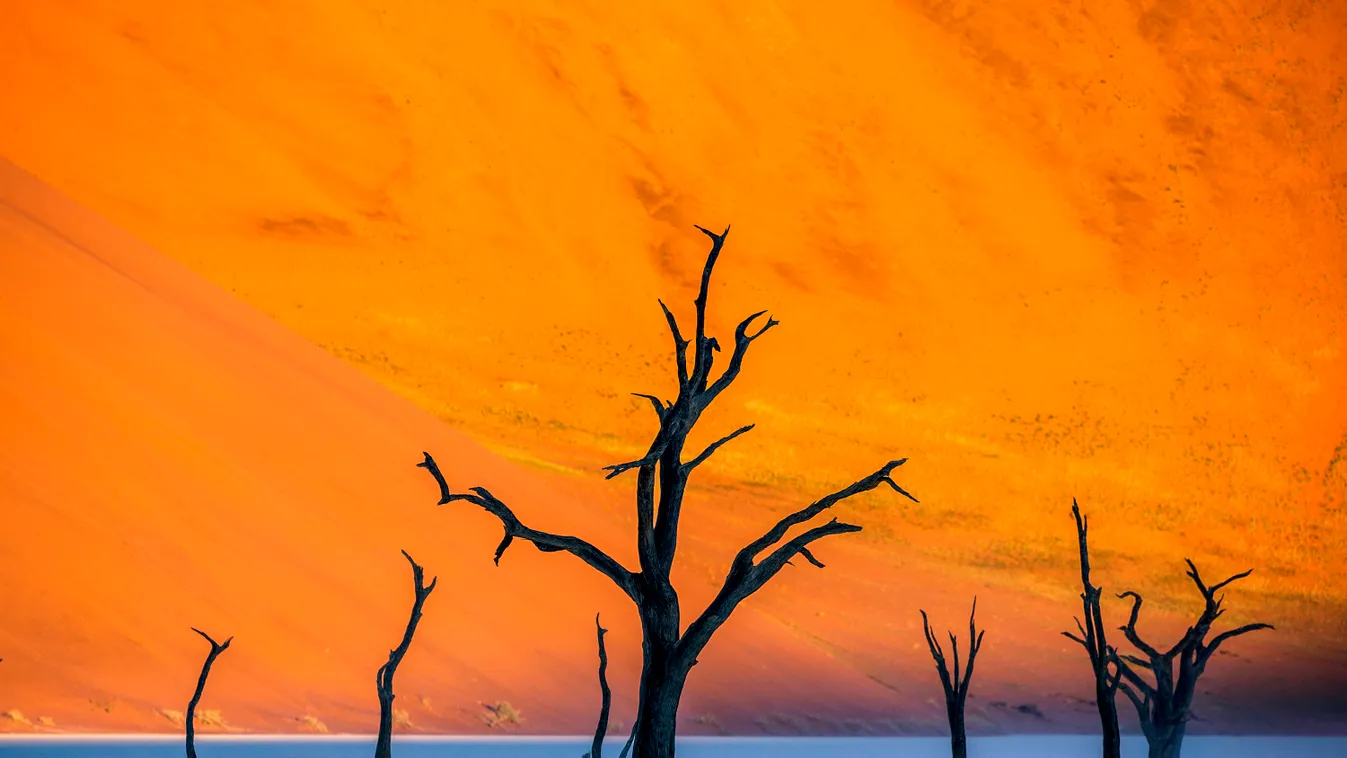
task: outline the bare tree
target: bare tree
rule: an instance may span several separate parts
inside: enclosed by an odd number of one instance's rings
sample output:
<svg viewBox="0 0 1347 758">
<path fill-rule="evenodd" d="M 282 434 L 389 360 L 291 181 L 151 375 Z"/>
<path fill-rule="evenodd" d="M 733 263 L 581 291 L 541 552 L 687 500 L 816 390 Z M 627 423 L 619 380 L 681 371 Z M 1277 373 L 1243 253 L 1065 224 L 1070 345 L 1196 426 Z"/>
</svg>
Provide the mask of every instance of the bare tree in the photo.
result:
<svg viewBox="0 0 1347 758">
<path fill-rule="evenodd" d="M 196 758 L 194 721 L 195 717 L 195 710 L 201 699 L 211 667 L 218 656 L 227 649 L 232 641 L 232 636 L 222 643 L 218 643 L 208 635 L 195 627 L 191 630 L 204 638 L 211 645 L 211 649 L 204 663 L 195 691 L 188 705 L 185 718 L 186 740 L 186 752 L 187 758 Z"/>
<path fill-rule="evenodd" d="M 393 722 L 392 706 L 394 701 L 393 682 L 396 669 L 409 649 L 416 628 L 421 618 L 424 602 L 436 586 L 437 578 L 433 578 L 429 585 L 425 585 L 423 567 L 417 564 L 404 549 L 401 553 L 411 565 L 415 592 L 411 614 L 400 644 L 390 652 L 388 661 L 379 668 L 376 674 L 376 686 L 380 709 L 380 721 L 375 753 L 375 758 L 391 758 L 391 738 Z"/>
<path fill-rule="evenodd" d="M 536 530 L 522 523 L 508 505 L 481 487 L 453 494 L 429 452 L 418 465 L 427 468 L 440 485 L 440 505 L 463 500 L 482 508 L 500 520 L 506 532 L 494 555 L 497 563 L 516 537 L 527 541 L 543 552 L 570 552 L 611 580 L 637 606 L 643 634 L 643 660 L 634 737 L 636 758 L 672 758 L 677 710 L 688 674 L 708 642 L 741 602 L 760 589 L 797 555 L 822 568 L 808 546 L 827 536 L 860 531 L 861 527 L 833 519 L 786 538 L 792 527 L 805 524 L 839 502 L 885 484 L 915 501 L 890 476 L 906 459 L 890 461 L 874 473 L 780 519 L 775 526 L 738 552 L 716 597 L 685 629 L 681 623 L 679 598 L 670 580 L 678 538 L 679 521 L 689 474 L 725 444 L 754 428 L 748 424 L 721 438 L 687 461 L 683 457 L 686 439 L 703 412 L 737 377 L 750 344 L 779 322 L 769 317 L 760 328 L 749 329 L 765 311 L 752 314 L 737 325 L 732 353 L 720 377 L 711 380 L 712 360 L 721 347 L 716 339 L 706 335 L 706 307 L 712 270 L 730 229 L 718 234 L 697 226 L 712 241 L 695 302 L 696 328 L 692 340 L 684 339 L 672 312 L 660 301 L 673 341 L 679 393 L 672 403 L 647 394 L 633 393 L 651 402 L 660 428 L 641 459 L 606 467 L 609 479 L 629 470 L 637 471 L 635 502 L 639 571 L 632 571 L 589 542 L 576 537 Z"/>
<path fill-rule="evenodd" d="M 1120 735 L 1116 702 L 1116 695 L 1120 678 L 1115 649 L 1108 644 L 1101 614 L 1101 589 L 1091 584 L 1087 537 L 1088 521 L 1081 513 L 1074 497 L 1072 511 L 1075 520 L 1078 538 L 1081 578 L 1083 590 L 1081 595 L 1084 624 L 1079 617 L 1075 619 L 1080 636 L 1067 632 L 1061 633 L 1083 646 L 1089 657 L 1095 681 L 1095 700 L 1101 721 L 1103 740 L 1103 758 L 1120 758 Z"/>
<path fill-rule="evenodd" d="M 604 637 L 608 630 L 602 628 L 600 621 L 600 615 L 596 614 L 595 622 L 597 631 L 598 654 L 599 658 L 598 676 L 601 692 L 601 708 L 590 752 L 586 754 L 584 758 L 602 758 L 602 741 L 607 733 L 611 701 L 611 691 L 606 676 L 607 663 L 608 661 L 604 641 Z"/>
<path fill-rule="evenodd" d="M 1119 598 L 1132 597 L 1133 603 L 1128 623 L 1120 628 L 1130 643 L 1145 655 L 1146 659 L 1130 654 L 1119 654 L 1115 659 L 1122 678 L 1120 687 L 1137 709 L 1143 733 L 1148 741 L 1150 758 L 1178 758 L 1198 680 L 1210 658 L 1225 640 L 1259 629 L 1274 629 L 1271 625 L 1263 623 L 1250 624 L 1218 634 L 1209 644 L 1205 641 L 1215 620 L 1225 612 L 1221 607 L 1224 597 L 1215 595 L 1225 586 L 1252 573 L 1252 569 L 1230 577 L 1209 588 L 1205 585 L 1191 560 L 1185 559 L 1189 569 L 1188 573 L 1206 602 L 1197 621 L 1173 647 L 1164 653 L 1142 640 L 1135 629 L 1143 598 L 1134 591 L 1120 593 Z M 1147 682 L 1129 664 L 1149 669 L 1154 682 Z M 1178 660 L 1178 674 L 1175 678 L 1174 664 Z"/>
<path fill-rule="evenodd" d="M 967 758 L 965 721 L 964 714 L 968 688 L 973 672 L 976 655 L 980 651 L 984 629 L 981 633 L 975 629 L 976 596 L 970 614 L 970 632 L 967 664 L 961 679 L 957 638 L 952 631 L 948 635 L 952 646 L 953 670 L 951 675 L 942 647 L 931 631 L 926 612 L 921 610 L 924 634 L 944 690 L 947 713 L 951 732 L 952 758 Z"/>
<path fill-rule="evenodd" d="M 595 733 L 590 752 L 584 754 L 584 758 L 601 758 L 603 740 L 608 730 L 609 718 L 611 703 L 611 691 L 606 678 L 607 661 L 608 662 L 604 637 L 608 630 L 601 627 L 599 614 L 596 614 L 596 622 L 599 661 L 598 676 L 601 692 L 601 709 Z M 620 754 L 620 758 L 625 758 L 632 744 L 632 739 L 630 735 Z"/>
</svg>

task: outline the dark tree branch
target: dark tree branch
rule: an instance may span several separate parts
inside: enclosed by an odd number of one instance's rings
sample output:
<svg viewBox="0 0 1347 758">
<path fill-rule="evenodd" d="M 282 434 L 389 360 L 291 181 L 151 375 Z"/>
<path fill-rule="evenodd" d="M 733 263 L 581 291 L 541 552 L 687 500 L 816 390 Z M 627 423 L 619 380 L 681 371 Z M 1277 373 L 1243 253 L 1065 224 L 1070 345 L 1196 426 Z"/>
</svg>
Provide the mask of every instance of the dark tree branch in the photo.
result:
<svg viewBox="0 0 1347 758">
<path fill-rule="evenodd" d="M 947 664 L 943 649 L 938 640 L 931 632 L 927 615 L 924 610 L 919 609 L 923 622 L 923 628 L 928 647 L 933 658 L 943 688 L 946 693 L 953 691 L 954 685 L 951 681 Z"/>
<path fill-rule="evenodd" d="M 694 303 L 696 308 L 695 361 L 690 383 L 692 387 L 699 390 L 705 387 L 710 370 L 712 350 L 718 350 L 718 345 L 712 346 L 705 333 L 706 321 L 706 309 L 712 272 L 730 229 L 729 225 L 720 235 L 701 227 L 695 227 L 712 240 L 712 247 L 708 254 L 700 282 L 699 293 Z"/>
<path fill-rule="evenodd" d="M 1128 621 L 1125 625 L 1119 628 L 1124 634 L 1128 641 L 1152 659 L 1160 659 L 1166 656 L 1140 638 L 1136 628 L 1140 609 L 1144 599 L 1137 592 L 1129 590 L 1117 595 L 1119 599 L 1133 598 L 1133 602 Z"/>
<path fill-rule="evenodd" d="M 497 517 L 504 527 L 504 536 L 496 551 L 494 559 L 497 565 L 505 551 L 516 537 L 530 542 L 542 552 L 570 552 L 609 578 L 630 597 L 637 599 L 639 591 L 633 573 L 598 548 L 580 538 L 542 532 L 526 526 L 519 520 L 508 506 L 482 487 L 476 487 L 465 493 L 452 493 L 430 453 L 425 453 L 425 462 L 417 465 L 428 469 L 435 478 L 441 489 L 440 505 L 457 501 L 464 501 L 474 504 Z"/>
<path fill-rule="evenodd" d="M 1273 625 L 1265 623 L 1253 623 L 1221 633 L 1203 648 L 1203 658 L 1209 658 L 1219 647 L 1222 643 L 1228 639 L 1261 629 L 1276 630 Z"/>
<path fill-rule="evenodd" d="M 766 324 L 751 335 L 747 332 L 749 325 L 767 311 L 760 311 L 747 317 L 737 326 L 735 334 L 736 339 L 734 351 L 724 372 L 717 380 L 698 397 L 698 406 L 703 409 L 732 383 L 737 377 L 750 344 L 779 322 L 769 316 Z"/>
<path fill-rule="evenodd" d="M 633 396 L 646 399 L 650 401 L 660 421 L 663 421 L 667 408 L 658 397 L 650 394 L 636 393 L 631 393 Z"/>
<path fill-rule="evenodd" d="M 825 564 L 821 563 L 806 547 L 799 547 L 799 554 L 807 560 L 811 564 L 818 568 L 826 568 Z"/>
<path fill-rule="evenodd" d="M 792 559 L 813 542 L 827 536 L 860 531 L 861 527 L 833 520 L 813 528 L 782 544 L 761 561 L 757 560 L 761 553 L 780 542 L 792 527 L 805 523 L 837 503 L 885 484 L 915 501 L 914 497 L 898 486 L 891 477 L 892 471 L 903 464 L 907 459 L 891 461 L 874 473 L 783 518 L 762 536 L 739 551 L 732 563 L 721 589 L 713 601 L 688 628 L 679 644 L 679 654 L 682 660 L 694 660 L 715 630 L 719 628 L 742 600 L 757 591 Z"/>
<path fill-rule="evenodd" d="M 917 503 L 919 501 L 896 484 L 890 477 L 892 471 L 906 462 L 906 458 L 890 462 L 874 473 L 841 490 L 828 495 L 801 509 L 781 519 L 772 529 L 740 551 L 739 556 L 735 561 L 744 560 L 750 562 L 764 550 L 780 541 L 792 527 L 806 522 L 843 500 L 874 489 L 881 484 L 887 484 L 896 491 Z"/>
<path fill-rule="evenodd" d="M 680 398 L 686 391 L 689 384 L 689 378 L 686 357 L 686 351 L 689 343 L 682 338 L 676 319 L 672 313 L 662 300 L 658 300 L 659 304 L 664 314 L 675 343 L 675 354 L 680 391 Z"/>
<path fill-rule="evenodd" d="M 432 579 L 429 585 L 424 584 L 424 571 L 404 549 L 402 554 L 411 566 L 414 586 L 414 600 L 409 620 L 399 645 L 391 651 L 387 662 L 380 666 L 376 673 L 376 690 L 380 706 L 380 719 L 374 758 L 391 758 L 391 737 L 393 721 L 392 706 L 395 698 L 393 683 L 396 670 L 409 649 L 426 600 L 437 584 L 437 577 Z"/>
<path fill-rule="evenodd" d="M 682 464 L 684 476 L 685 475 L 706 460 L 717 451 L 720 447 L 739 436 L 753 429 L 755 425 L 751 424 L 740 428 L 713 443 L 709 446 L 700 454 L 690 461 Z"/>
<path fill-rule="evenodd" d="M 186 752 L 187 758 L 197 758 L 194 741 L 195 735 L 194 721 L 196 708 L 202 697 L 211 667 L 217 657 L 227 649 L 232 641 L 232 636 L 222 643 L 218 643 L 203 631 L 192 627 L 191 630 L 201 636 L 211 645 L 211 649 L 205 661 L 199 677 L 195 691 L 188 705 L 185 719 L 186 723 Z"/>
<path fill-rule="evenodd" d="M 440 493 L 440 498 L 437 505 L 444 505 L 451 502 L 451 493 L 446 480 L 432 456 L 427 452 L 423 452 L 423 461 L 417 464 L 416 467 L 426 468 L 438 485 Z"/>
</svg>

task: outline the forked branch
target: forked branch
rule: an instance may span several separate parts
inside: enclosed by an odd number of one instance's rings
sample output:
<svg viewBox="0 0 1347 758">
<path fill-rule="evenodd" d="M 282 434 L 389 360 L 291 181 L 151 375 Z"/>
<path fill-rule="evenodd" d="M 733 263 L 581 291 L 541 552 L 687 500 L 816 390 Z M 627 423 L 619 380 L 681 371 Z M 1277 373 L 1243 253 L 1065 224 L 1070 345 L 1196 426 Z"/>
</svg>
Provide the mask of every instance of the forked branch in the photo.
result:
<svg viewBox="0 0 1347 758">
<path fill-rule="evenodd" d="M 739 603 L 762 587 L 797 555 L 803 555 L 815 566 L 824 566 L 807 550 L 810 544 L 827 536 L 861 531 L 861 527 L 840 522 L 835 518 L 826 523 L 808 530 L 778 546 L 792 527 L 805 523 L 842 501 L 885 484 L 916 503 L 916 498 L 899 486 L 891 477 L 892 471 L 903 464 L 906 458 L 887 463 L 874 473 L 803 508 L 784 517 L 761 537 L 740 550 L 733 561 L 720 591 L 704 611 L 689 626 L 679 644 L 679 654 L 686 660 L 694 660 L 711 636 L 724 622 Z M 759 560 L 759 555 L 777 545 L 766 557 Z"/>
</svg>

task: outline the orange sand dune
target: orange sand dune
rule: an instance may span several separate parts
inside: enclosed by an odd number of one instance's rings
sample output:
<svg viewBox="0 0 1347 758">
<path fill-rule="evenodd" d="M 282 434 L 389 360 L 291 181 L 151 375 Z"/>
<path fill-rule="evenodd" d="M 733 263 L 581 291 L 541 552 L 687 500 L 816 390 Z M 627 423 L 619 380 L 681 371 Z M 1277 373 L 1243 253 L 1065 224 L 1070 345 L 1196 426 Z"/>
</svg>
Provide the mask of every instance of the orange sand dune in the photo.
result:
<svg viewBox="0 0 1347 758">
<path fill-rule="evenodd" d="M 54 719 L 57 728 L 173 729 L 159 710 L 184 710 L 207 646 L 188 627 L 237 639 L 216 665 L 204 704 L 241 729 L 295 731 L 311 715 L 331 729 L 371 731 L 377 718 L 373 673 L 400 636 L 410 604 L 410 570 L 397 551 L 405 548 L 441 580 L 398 680 L 402 706 L 418 729 L 484 730 L 480 702 L 507 701 L 523 712 L 529 730 L 582 732 L 592 720 L 596 699 L 592 613 L 603 610 L 613 649 L 619 704 L 629 706 L 639 640 L 626 601 L 578 562 L 515 547 L 496 570 L 489 559 L 500 532 L 489 516 L 433 506 L 435 486 L 414 464 L 423 446 L 438 451 L 454 484 L 486 483 L 524 515 L 560 521 L 624 556 L 624 536 L 598 504 L 557 492 L 573 486 L 508 464 L 182 267 L 81 209 L 8 164 L 0 164 L 0 412 L 8 421 L 0 443 L 0 497 L 5 513 L 0 538 L 0 592 L 6 610 L 0 628 L 0 709 Z M 761 687 L 797 708 L 810 700 L 880 689 L 856 673 L 826 666 L 824 655 L 749 612 L 728 634 L 704 680 L 711 692 Z M 792 661 L 769 671 L 744 653 L 750 643 L 767 661 Z"/>
<path fill-rule="evenodd" d="M 599 497 L 616 524 L 626 513 L 592 471 L 637 452 L 650 431 L 649 411 L 627 391 L 670 391 L 669 340 L 654 299 L 661 296 L 685 319 L 705 247 L 690 225 L 734 225 L 713 293 L 712 327 L 722 335 L 744 314 L 765 307 L 784 322 L 755 349 L 741 382 L 706 419 L 706 438 L 748 422 L 759 427 L 713 460 L 688 521 L 689 576 L 706 576 L 772 510 L 840 484 L 895 454 L 912 457 L 903 479 L 922 505 L 867 498 L 848 512 L 868 530 L 837 550 L 826 578 L 800 574 L 755 607 L 792 623 L 799 638 L 867 676 L 929 671 L 907 628 L 919 603 L 955 619 L 974 590 L 1003 599 L 1006 648 L 988 649 L 987 685 L 1054 673 L 1073 597 L 1070 497 L 1078 496 L 1095 523 L 1101 583 L 1145 590 L 1159 612 L 1191 609 L 1180 559 L 1191 555 L 1210 575 L 1257 569 L 1230 599 L 1230 617 L 1278 622 L 1274 639 L 1240 643 L 1268 655 L 1209 676 L 1253 691 L 1207 723 L 1290 725 L 1295 678 L 1307 681 L 1302 711 L 1343 718 L 1347 623 L 1347 271 L 1346 5 L 1339 3 L 982 0 L 873 2 L 609 3 L 240 2 L 218 6 L 99 0 L 8 1 L 0 31 L 0 153 L 404 397 L 516 462 L 581 473 L 555 482 Z M 391 544 L 378 553 L 388 581 L 404 581 Z M 410 476 L 399 448 L 379 486 Z"/>
<path fill-rule="evenodd" d="M 7 527 L 0 533 L 0 596 L 5 598 L 0 730 L 169 730 L 188 696 L 205 645 L 186 629 L 192 624 L 237 640 L 215 668 L 204 709 L 219 711 L 231 728 L 250 731 L 369 730 L 372 724 L 371 674 L 400 631 L 410 594 L 400 547 L 409 549 L 441 580 L 398 682 L 414 730 L 484 731 L 482 704 L 506 700 L 525 713 L 525 732 L 582 732 L 593 716 L 589 610 L 605 612 L 619 717 L 630 713 L 638 656 L 632 613 L 614 592 L 571 558 L 514 548 L 497 570 L 488 559 L 498 533 L 491 519 L 473 511 L 430 508 L 433 486 L 411 466 L 421 442 L 439 452 L 454 483 L 486 482 L 529 520 L 562 521 L 630 562 L 620 490 L 509 464 L 6 163 L 0 163 L 0 410 L 11 423 L 0 442 L 0 495 Z M 1091 729 L 1080 655 L 1056 634 L 1072 613 L 1069 589 L 1048 600 L 1002 582 L 964 579 L 905 550 L 876 552 L 856 543 L 832 542 L 815 549 L 831 566 L 826 573 L 788 571 L 744 607 L 705 653 L 684 700 L 684 730 L 694 733 L 939 733 L 943 718 L 914 609 L 931 609 L 939 625 L 958 628 L 969 596 L 981 593 L 981 626 L 993 630 L 968 715 L 973 732 Z M 1230 665 L 1209 673 L 1200 730 L 1330 732 L 1341 720 L 1342 661 L 1299 645 L 1308 629 L 1291 626 L 1294 639 L 1250 640 L 1233 649 Z M 676 578 L 690 609 L 705 603 L 733 551 L 771 522 L 756 496 L 725 482 L 696 487 Z M 1152 614 L 1147 626 L 1173 635 L 1180 622 L 1171 614 Z M 1095 538 L 1105 555 L 1115 541 Z"/>
</svg>

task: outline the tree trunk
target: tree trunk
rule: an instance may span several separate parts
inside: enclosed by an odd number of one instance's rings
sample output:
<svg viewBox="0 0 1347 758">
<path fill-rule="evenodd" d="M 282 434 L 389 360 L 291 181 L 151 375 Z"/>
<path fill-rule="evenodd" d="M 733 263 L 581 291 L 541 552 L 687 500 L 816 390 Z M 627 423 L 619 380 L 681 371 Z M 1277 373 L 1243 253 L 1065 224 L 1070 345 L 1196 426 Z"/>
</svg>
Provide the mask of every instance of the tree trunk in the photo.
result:
<svg viewBox="0 0 1347 758">
<path fill-rule="evenodd" d="M 1173 726 L 1157 727 L 1148 737 L 1148 758 L 1180 758 L 1182 741 L 1185 733 L 1186 723 L 1180 723 Z"/>
<path fill-rule="evenodd" d="M 1096 699 L 1102 727 L 1103 758 L 1121 758 L 1120 741 L 1120 735 L 1117 706 L 1114 693 L 1110 691 L 1106 682 L 1096 677 Z"/>
<path fill-rule="evenodd" d="M 380 721 L 376 744 L 375 758 L 391 758 L 391 737 L 393 721 L 392 707 L 395 695 L 390 691 L 386 693 L 381 689 L 378 694 L 378 698 L 380 706 Z"/>
<path fill-rule="evenodd" d="M 950 726 L 952 754 L 953 758 L 967 758 L 966 735 L 964 709 L 957 701 L 951 698 L 947 698 L 947 713 Z"/>
<path fill-rule="evenodd" d="M 672 659 L 678 635 L 677 601 L 675 596 L 672 614 L 666 608 L 642 608 L 644 662 L 639 691 L 638 711 L 633 730 L 634 740 L 632 758 L 673 758 L 675 749 L 676 717 L 689 666 Z"/>
</svg>

